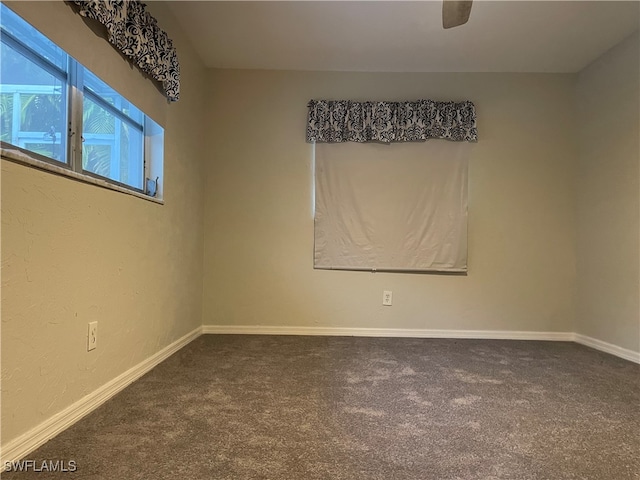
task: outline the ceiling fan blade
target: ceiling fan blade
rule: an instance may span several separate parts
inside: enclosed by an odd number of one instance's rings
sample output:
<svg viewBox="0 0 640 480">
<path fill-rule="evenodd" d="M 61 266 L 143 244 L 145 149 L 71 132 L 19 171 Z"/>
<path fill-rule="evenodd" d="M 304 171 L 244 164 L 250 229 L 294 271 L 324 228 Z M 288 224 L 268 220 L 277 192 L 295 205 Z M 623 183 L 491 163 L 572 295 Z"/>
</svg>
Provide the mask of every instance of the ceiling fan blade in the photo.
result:
<svg viewBox="0 0 640 480">
<path fill-rule="evenodd" d="M 443 27 L 446 29 L 466 24 L 469 19 L 472 5 L 472 0 L 443 0 L 443 7 L 442 11 Z"/>
</svg>

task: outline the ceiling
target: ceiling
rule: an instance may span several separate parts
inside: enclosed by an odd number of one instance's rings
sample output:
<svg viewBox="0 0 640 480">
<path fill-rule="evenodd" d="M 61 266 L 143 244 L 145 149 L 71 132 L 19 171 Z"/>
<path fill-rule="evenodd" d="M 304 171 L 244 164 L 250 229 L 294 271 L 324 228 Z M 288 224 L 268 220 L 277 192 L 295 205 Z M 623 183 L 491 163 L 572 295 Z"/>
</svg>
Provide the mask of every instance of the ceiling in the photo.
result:
<svg viewBox="0 0 640 480">
<path fill-rule="evenodd" d="M 206 65 L 213 68 L 399 72 L 577 72 L 640 27 L 640 3 L 636 1 L 501 1 L 475 0 L 468 24 L 448 30 L 441 28 L 441 1 L 205 1 L 172 1 L 168 4 Z"/>
</svg>

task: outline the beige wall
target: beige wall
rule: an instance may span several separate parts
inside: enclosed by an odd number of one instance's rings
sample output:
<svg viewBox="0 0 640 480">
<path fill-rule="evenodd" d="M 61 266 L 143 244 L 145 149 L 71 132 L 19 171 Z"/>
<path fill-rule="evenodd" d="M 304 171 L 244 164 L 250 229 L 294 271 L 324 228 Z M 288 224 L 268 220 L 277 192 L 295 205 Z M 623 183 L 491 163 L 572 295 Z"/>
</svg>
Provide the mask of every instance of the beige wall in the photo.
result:
<svg viewBox="0 0 640 480">
<path fill-rule="evenodd" d="M 636 351 L 640 351 L 640 256 L 640 205 L 639 163 L 640 155 L 640 60 L 639 37 L 637 33 L 598 59 L 579 74 L 576 99 L 579 139 L 577 226 L 577 263 L 578 267 L 576 332 Z"/>
<path fill-rule="evenodd" d="M 576 153 L 573 135 L 573 103 L 574 75 L 532 74 L 392 74 L 242 71 L 211 71 L 206 93 L 210 99 L 205 204 L 204 325 L 265 325 L 385 328 L 571 331 L 574 314 L 575 256 L 574 174 Z M 469 219 L 469 275 L 461 276 L 324 271 L 313 269 L 313 221 L 311 211 L 311 146 L 305 143 L 306 103 L 312 98 L 396 100 L 426 98 L 449 100 L 470 99 L 477 104 L 479 139 L 470 162 Z M 394 306 L 381 307 L 382 289 L 393 290 Z"/>
<path fill-rule="evenodd" d="M 153 3 L 149 8 L 175 41 L 182 67 L 182 97 L 178 103 L 169 105 L 153 83 L 128 64 L 106 41 L 95 35 L 82 18 L 61 2 L 6 2 L 9 6 L 144 110 L 165 128 L 165 205 L 159 205 L 124 194 L 92 186 L 2 160 L 2 441 L 3 445 L 201 325 L 203 228 L 203 166 L 200 147 L 202 136 L 204 71 L 162 3 Z M 87 323 L 99 321 L 98 350 L 86 352 Z"/>
</svg>

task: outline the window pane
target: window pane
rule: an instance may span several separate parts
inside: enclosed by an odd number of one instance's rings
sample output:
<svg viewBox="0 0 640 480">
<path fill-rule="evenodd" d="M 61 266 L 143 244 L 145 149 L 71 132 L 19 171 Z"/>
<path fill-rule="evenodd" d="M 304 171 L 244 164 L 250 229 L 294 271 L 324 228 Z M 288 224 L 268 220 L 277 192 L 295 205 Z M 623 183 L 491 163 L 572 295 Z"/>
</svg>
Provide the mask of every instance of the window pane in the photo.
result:
<svg viewBox="0 0 640 480">
<path fill-rule="evenodd" d="M 85 96 L 83 106 L 83 170 L 132 186 L 142 190 L 144 173 L 143 168 L 143 135 L 141 130 L 134 125 L 124 121 L 110 112 L 87 96 Z"/>
<path fill-rule="evenodd" d="M 67 54 L 60 48 L 3 4 L 0 4 L 0 23 L 3 30 L 22 42 L 40 55 L 48 60 L 61 70 L 66 72 L 67 60 Z"/>
<path fill-rule="evenodd" d="M 149 174 L 157 178 L 162 178 L 163 130 L 126 99 L 68 55 L 61 49 L 3 4 L 0 0 L 0 139 L 4 142 L 70 165 L 75 172 L 91 173 L 142 191 L 145 187 L 145 151 L 149 151 Z M 83 145 L 81 162 L 70 163 L 67 158 L 68 129 L 81 130 Z M 82 119 L 70 119 L 70 112 L 81 105 Z M 72 85 L 85 94 L 71 97 Z M 80 141 L 80 131 L 74 138 Z M 161 193 L 161 182 L 157 190 Z M 146 137 L 148 127 L 151 133 Z"/>
<path fill-rule="evenodd" d="M 0 124 L 2 141 L 27 149 L 61 162 L 66 162 L 66 121 L 67 89 L 66 82 L 44 69 L 3 42 L 0 47 Z"/>
<path fill-rule="evenodd" d="M 91 92 L 98 96 L 130 118 L 139 125 L 143 125 L 143 113 L 123 97 L 87 69 L 84 69 L 84 84 L 85 88 L 89 88 Z"/>
</svg>

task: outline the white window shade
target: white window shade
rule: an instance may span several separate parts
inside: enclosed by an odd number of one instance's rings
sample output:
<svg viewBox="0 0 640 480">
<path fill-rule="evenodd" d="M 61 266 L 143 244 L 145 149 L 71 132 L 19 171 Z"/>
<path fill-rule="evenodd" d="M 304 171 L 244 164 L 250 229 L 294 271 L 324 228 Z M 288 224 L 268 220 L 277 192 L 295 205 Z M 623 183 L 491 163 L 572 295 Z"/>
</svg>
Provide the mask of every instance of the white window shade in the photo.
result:
<svg viewBox="0 0 640 480">
<path fill-rule="evenodd" d="M 433 140 L 428 142 L 383 144 L 350 142 L 329 144 L 319 143 L 315 145 L 315 243 L 314 268 L 355 270 L 467 272 L 467 198 L 469 143 Z"/>
</svg>

